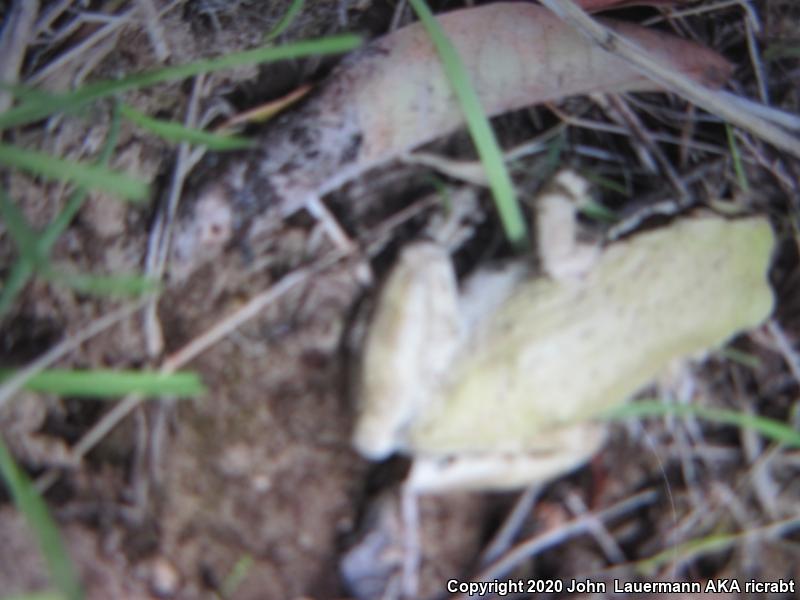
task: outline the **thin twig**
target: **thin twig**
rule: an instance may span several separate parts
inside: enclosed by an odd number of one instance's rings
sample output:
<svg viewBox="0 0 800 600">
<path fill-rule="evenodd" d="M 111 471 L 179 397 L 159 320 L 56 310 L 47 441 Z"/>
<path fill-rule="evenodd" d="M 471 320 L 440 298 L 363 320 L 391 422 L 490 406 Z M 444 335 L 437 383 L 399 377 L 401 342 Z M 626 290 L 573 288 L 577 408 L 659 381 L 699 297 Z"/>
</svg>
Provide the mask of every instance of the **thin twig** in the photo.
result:
<svg viewBox="0 0 800 600">
<path fill-rule="evenodd" d="M 624 562 L 626 556 L 617 542 L 607 528 L 603 522 L 589 512 L 587 506 L 579 495 L 575 493 L 570 493 L 566 498 L 565 502 L 570 511 L 576 516 L 586 516 L 590 517 L 590 522 L 588 526 L 588 532 L 595 540 L 604 553 L 608 561 L 614 563 Z"/>
<path fill-rule="evenodd" d="M 149 238 L 145 269 L 148 276 L 161 281 L 165 270 L 175 218 L 185 179 L 193 165 L 190 145 L 185 141 L 179 145 L 175 166 L 173 170 L 165 211 L 159 212 Z M 152 357 L 160 355 L 163 349 L 163 337 L 157 314 L 157 299 L 152 299 L 146 308 L 144 318 L 148 355 Z M 184 120 L 184 125 L 191 128 L 196 126 L 200 100 L 205 78 L 202 74 L 195 77 Z"/>
<path fill-rule="evenodd" d="M 128 23 L 135 10 L 131 9 L 119 15 L 97 30 L 75 46 L 64 52 L 59 54 L 55 59 L 29 77 L 26 81 L 26 85 L 34 85 L 39 84 L 50 75 L 63 68 L 65 64 L 77 59 L 107 38 L 116 32 L 119 28 Z"/>
<path fill-rule="evenodd" d="M 70 7 L 74 0 L 62 0 L 47 8 L 36 23 L 34 32 L 36 37 L 49 30 L 51 25 Z M 21 0 L 22 3 L 26 3 L 25 0 Z"/>
<path fill-rule="evenodd" d="M 224 318 L 210 329 L 191 341 L 178 351 L 165 359 L 158 371 L 163 374 L 173 373 L 201 353 L 226 336 L 236 328 L 251 318 L 262 313 L 263 309 L 294 288 L 338 261 L 342 256 L 334 253 L 330 258 L 305 269 L 296 270 L 251 300 L 232 314 Z M 74 446 L 71 453 L 72 460 L 79 461 L 100 441 L 142 402 L 143 397 L 137 394 L 130 394 L 117 403 L 112 410 L 105 414 Z M 37 489 L 42 493 L 58 478 L 58 470 L 49 470 L 36 481 Z"/>
<path fill-rule="evenodd" d="M 69 336 L 23 368 L 0 386 L 0 409 L 4 406 L 14 394 L 18 392 L 30 378 L 45 369 L 70 352 L 76 349 L 85 341 L 93 337 L 122 320 L 128 317 L 144 306 L 146 300 L 142 299 L 134 303 L 127 305 L 96 320 L 74 334 Z"/>
<path fill-rule="evenodd" d="M 120 34 L 120 30 L 116 30 L 108 37 L 101 42 L 97 44 L 81 63 L 80 67 L 76 71 L 71 83 L 72 86 L 78 87 L 82 85 L 86 79 L 105 58 L 116 51 Z"/>
<path fill-rule="evenodd" d="M 800 131 L 800 117 L 796 114 L 758 103 L 748 99 L 731 93 L 726 91 L 720 91 L 719 94 L 727 99 L 732 104 L 740 106 L 745 110 L 752 112 L 764 119 L 772 122 L 780 126 L 793 130 Z"/>
<path fill-rule="evenodd" d="M 232 314 L 225 317 L 203 333 L 185 345 L 179 350 L 166 358 L 161 368 L 161 372 L 170 373 L 184 365 L 219 341 L 223 339 L 231 332 L 250 319 L 263 312 L 264 308 L 271 304 L 294 288 L 330 267 L 341 259 L 341 254 L 334 252 L 326 259 L 308 267 L 295 270 L 284 277 L 271 287 L 255 296 Z"/>
<path fill-rule="evenodd" d="M 137 394 L 130 394 L 119 402 L 108 412 L 87 432 L 81 438 L 71 450 L 70 457 L 76 464 L 101 440 L 123 420 L 132 410 L 138 406 L 143 398 Z M 57 469 L 50 469 L 40 476 L 35 482 L 36 489 L 42 494 L 56 481 L 60 474 Z"/>
<path fill-rule="evenodd" d="M 767 329 L 775 342 L 777 346 L 796 382 L 800 384 L 800 354 L 796 351 L 780 325 L 775 319 L 771 319 L 767 325 Z"/>
<path fill-rule="evenodd" d="M 757 32 L 760 30 L 760 24 L 757 15 L 747 1 L 739 0 L 723 0 L 715 3 L 709 2 L 704 2 L 695 6 L 683 9 L 672 8 L 669 12 L 668 18 L 672 19 L 708 13 L 734 6 L 742 7 Z M 662 14 L 642 22 L 643 26 L 649 26 L 663 22 L 665 18 Z"/>
<path fill-rule="evenodd" d="M 748 151 L 748 155 L 753 157 L 757 164 L 762 167 L 774 177 L 788 197 L 796 202 L 797 195 L 800 190 L 800 184 L 792 173 L 788 171 L 783 161 L 772 153 L 771 156 L 767 156 L 763 145 L 755 143 L 750 136 L 742 131 L 735 132 L 736 138 Z M 793 211 L 795 205 L 791 204 Z"/>
<path fill-rule="evenodd" d="M 572 115 L 555 106 L 547 107 L 557 116 L 568 125 L 596 131 L 620 135 L 630 135 L 630 131 L 622 126 L 589 119 Z M 651 140 L 708 153 L 727 155 L 729 150 L 723 147 L 691 139 L 683 139 L 670 134 L 655 132 L 650 131 Z M 743 160 L 752 160 L 747 157 L 743 157 Z"/>
<path fill-rule="evenodd" d="M 480 559 L 480 565 L 487 565 L 498 559 L 508 548 L 518 534 L 522 525 L 529 516 L 542 490 L 543 485 L 535 484 L 526 489 L 520 497 L 498 531 L 487 546 Z"/>
<path fill-rule="evenodd" d="M 19 73 L 26 50 L 33 37 L 32 33 L 39 8 L 39 0 L 16 0 L 8 12 L 0 39 L 0 83 L 9 84 L 17 83 L 19 79 Z M 4 112 L 11 106 L 13 99 L 12 93 L 0 91 L 0 113 Z"/>
<path fill-rule="evenodd" d="M 408 11 L 408 7 L 407 0 L 399 0 L 396 5 L 393 14 L 388 30 L 390 32 L 397 30 L 401 25 Z"/>
<path fill-rule="evenodd" d="M 151 45 L 159 62 L 164 63 L 170 54 L 165 38 L 163 27 L 160 21 L 157 9 L 151 0 L 137 0 L 140 8 Z"/>
<path fill-rule="evenodd" d="M 611 107 L 616 110 L 622 121 L 626 123 L 630 128 L 634 138 L 639 140 L 653 158 L 660 166 L 680 197 L 680 203 L 684 205 L 689 201 L 690 195 L 687 186 L 675 170 L 671 162 L 665 155 L 643 123 L 622 97 L 610 93 L 607 98 Z"/>
<path fill-rule="evenodd" d="M 562 543 L 568 539 L 588 532 L 595 523 L 614 519 L 656 501 L 659 495 L 655 490 L 647 490 L 629 497 L 601 511 L 591 512 L 574 519 L 555 529 L 539 535 L 519 544 L 513 548 L 503 557 L 476 575 L 473 579 L 477 581 L 489 581 L 501 577 L 513 569 L 522 562 L 541 552 L 546 549 Z"/>
<path fill-rule="evenodd" d="M 768 89 L 766 83 L 765 71 L 761 58 L 752 22 L 749 18 L 744 18 L 745 30 L 750 58 L 756 78 L 761 102 L 768 106 L 770 99 Z"/>
</svg>

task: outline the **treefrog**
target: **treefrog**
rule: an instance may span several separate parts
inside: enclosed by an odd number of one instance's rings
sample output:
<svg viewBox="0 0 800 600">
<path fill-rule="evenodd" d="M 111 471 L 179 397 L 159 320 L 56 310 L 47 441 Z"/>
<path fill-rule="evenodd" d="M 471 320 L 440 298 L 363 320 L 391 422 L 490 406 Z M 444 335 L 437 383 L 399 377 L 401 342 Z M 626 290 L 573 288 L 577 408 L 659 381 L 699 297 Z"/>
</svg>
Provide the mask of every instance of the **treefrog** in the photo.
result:
<svg viewBox="0 0 800 600">
<path fill-rule="evenodd" d="M 604 442 L 605 427 L 591 418 L 627 400 L 674 361 L 718 346 L 739 332 L 759 325 L 772 312 L 773 296 L 767 277 L 775 235 L 765 217 L 728 218 L 709 212 L 674 220 L 669 226 L 638 233 L 601 247 L 575 243 L 575 204 L 586 191 L 587 183 L 570 171 L 559 174 L 557 188 L 538 200 L 539 274 L 523 260 L 478 270 L 459 287 L 448 251 L 435 242 L 416 242 L 405 248 L 383 287 L 366 338 L 358 383 L 358 414 L 353 443 L 362 456 L 378 461 L 398 451 L 414 458 L 407 485 L 420 493 L 463 489 L 513 489 L 554 478 L 582 465 Z"/>
</svg>

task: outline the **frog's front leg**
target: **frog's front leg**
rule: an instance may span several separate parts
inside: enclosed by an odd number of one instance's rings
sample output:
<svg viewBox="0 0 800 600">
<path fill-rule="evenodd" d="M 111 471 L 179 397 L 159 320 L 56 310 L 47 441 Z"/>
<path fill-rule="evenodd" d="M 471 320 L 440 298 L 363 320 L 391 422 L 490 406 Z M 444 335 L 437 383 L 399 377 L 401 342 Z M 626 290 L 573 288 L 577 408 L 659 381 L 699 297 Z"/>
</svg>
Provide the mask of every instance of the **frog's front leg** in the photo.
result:
<svg viewBox="0 0 800 600">
<path fill-rule="evenodd" d="M 463 327 L 459 312 L 458 287 L 455 273 L 448 253 L 442 246 L 431 242 L 417 242 L 403 249 L 398 262 L 385 283 L 365 342 L 359 393 L 359 413 L 354 439 L 355 446 L 362 455 L 372 459 L 385 458 L 403 446 L 404 432 L 418 414 L 424 410 L 446 378 L 463 337 Z"/>
<path fill-rule="evenodd" d="M 579 232 L 578 213 L 586 204 L 590 196 L 588 182 L 574 171 L 566 169 L 558 173 L 536 198 L 536 220 L 537 250 L 543 271 L 554 280 L 562 282 L 579 279 L 589 272 L 600 254 L 600 246 L 596 243 L 580 241 Z"/>
</svg>

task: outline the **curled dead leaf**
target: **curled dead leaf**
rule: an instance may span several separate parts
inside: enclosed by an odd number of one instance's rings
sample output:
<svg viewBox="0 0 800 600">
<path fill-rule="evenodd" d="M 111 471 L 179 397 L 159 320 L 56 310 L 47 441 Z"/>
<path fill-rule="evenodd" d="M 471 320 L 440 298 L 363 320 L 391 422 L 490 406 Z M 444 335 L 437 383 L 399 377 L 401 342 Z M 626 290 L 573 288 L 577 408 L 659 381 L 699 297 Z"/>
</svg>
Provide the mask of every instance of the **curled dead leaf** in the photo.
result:
<svg viewBox="0 0 800 600">
<path fill-rule="evenodd" d="M 653 90 L 653 84 L 621 60 L 596 47 L 546 9 L 532 5 L 499 3 L 448 13 L 439 17 L 441 25 L 457 50 L 468 71 L 487 114 L 494 115 L 518 108 L 577 94 Z M 456 129 L 462 124 L 463 118 L 432 43 L 422 27 L 415 24 L 378 40 L 339 73 L 341 85 L 351 88 L 348 95 L 354 103 L 363 137 L 360 158 L 369 161 L 384 160 Z M 728 78 L 731 68 L 728 62 L 711 50 L 664 33 L 627 23 L 603 20 L 604 24 L 637 42 L 666 64 L 709 86 L 721 86 Z M 339 96 L 346 92 L 334 83 L 327 94 Z"/>
</svg>

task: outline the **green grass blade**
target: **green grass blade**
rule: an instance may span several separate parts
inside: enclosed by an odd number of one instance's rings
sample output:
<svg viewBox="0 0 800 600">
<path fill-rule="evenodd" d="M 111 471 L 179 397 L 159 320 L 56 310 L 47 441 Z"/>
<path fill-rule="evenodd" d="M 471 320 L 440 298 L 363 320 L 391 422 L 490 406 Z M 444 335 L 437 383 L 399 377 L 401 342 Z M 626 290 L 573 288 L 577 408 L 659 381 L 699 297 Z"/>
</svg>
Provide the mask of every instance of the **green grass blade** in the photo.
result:
<svg viewBox="0 0 800 600">
<path fill-rule="evenodd" d="M 273 29 L 264 37 L 264 42 L 270 42 L 283 33 L 291 24 L 302 10 L 304 4 L 304 0 L 294 0 L 286 11 L 283 17 Z"/>
<path fill-rule="evenodd" d="M 196 129 L 186 127 L 179 123 L 152 118 L 126 105 L 121 105 L 120 110 L 122 116 L 139 126 L 150 131 L 168 141 L 175 142 L 185 142 L 205 146 L 212 150 L 219 151 L 228 151 L 248 148 L 253 146 L 254 142 L 245 138 L 229 135 L 219 135 Z"/>
<path fill-rule="evenodd" d="M 783 43 L 775 43 L 768 46 L 762 54 L 762 58 L 766 61 L 787 58 L 800 58 L 800 46 L 790 46 Z"/>
<path fill-rule="evenodd" d="M 64 208 L 43 233 L 39 242 L 41 255 L 48 255 L 53 245 L 58 238 L 66 229 L 82 206 L 87 196 L 87 189 L 78 187 L 70 196 Z M 97 161 L 97 166 L 107 166 L 118 141 L 121 123 L 119 103 L 115 103 L 111 116 L 109 131 L 103 147 Z"/>
<path fill-rule="evenodd" d="M 52 102 L 54 95 L 52 92 L 41 90 L 23 83 L 11 83 L 0 80 L 0 90 L 8 93 L 16 99 L 22 100 L 25 103 L 32 103 L 30 104 Z"/>
<path fill-rule="evenodd" d="M 69 197 L 63 209 L 47 227 L 41 235 L 37 243 L 38 249 L 42 256 L 48 256 L 53 245 L 69 225 L 84 203 L 88 193 L 85 188 L 78 188 Z"/>
<path fill-rule="evenodd" d="M 18 247 L 21 257 L 35 264 L 40 263 L 40 255 L 38 251 L 38 238 L 36 233 L 28 224 L 22 212 L 10 199 L 4 190 L 0 187 L 0 217 L 5 222 L 7 230 Z"/>
<path fill-rule="evenodd" d="M 254 558 L 249 554 L 244 554 L 236 562 L 228 575 L 224 580 L 222 586 L 222 598 L 229 598 L 233 596 L 238 588 L 245 579 L 252 568 L 254 564 Z"/>
<path fill-rule="evenodd" d="M 545 178 L 548 179 L 560 168 L 563 163 L 563 159 L 562 156 L 567 145 L 567 137 L 565 131 L 560 131 L 556 137 L 548 144 L 548 148 L 544 163 L 546 166 Z"/>
<path fill-rule="evenodd" d="M 598 202 L 591 199 L 578 209 L 582 214 L 595 221 L 601 223 L 613 224 L 618 222 L 619 218 L 616 213 Z"/>
<path fill-rule="evenodd" d="M 18 468 L 2 440 L 0 438 L 0 472 L 18 509 L 23 515 L 34 535 L 47 564 L 53 583 L 65 598 L 72 600 L 81 600 L 84 595 L 56 525 L 49 513 L 44 502 L 25 475 Z"/>
<path fill-rule="evenodd" d="M 35 266 L 42 262 L 37 238 L 35 232 L 31 229 L 22 213 L 14 203 L 8 197 L 4 190 L 0 188 L 0 216 L 6 224 L 6 228 L 18 247 L 20 255 L 12 267 L 6 279 L 0 292 L 0 318 L 7 313 L 16 297 L 24 287 L 35 271 Z"/>
<path fill-rule="evenodd" d="M 27 124 L 56 113 L 73 110 L 90 102 L 127 91 L 167 81 L 182 79 L 203 73 L 241 66 L 298 58 L 313 55 L 322 55 L 346 52 L 359 46 L 362 40 L 359 36 L 347 34 L 312 40 L 302 41 L 277 47 L 263 47 L 226 55 L 219 57 L 132 75 L 113 81 L 102 81 L 87 85 L 71 93 L 55 95 L 49 100 L 40 100 L 27 102 L 0 114 L 0 129 Z"/>
<path fill-rule="evenodd" d="M 42 177 L 67 181 L 75 183 L 83 187 L 100 189 L 130 200 L 142 200 L 148 195 L 148 188 L 147 184 L 139 180 L 113 172 L 99 166 L 82 164 L 57 158 L 46 154 L 0 143 L 0 163 L 26 171 Z"/>
<path fill-rule="evenodd" d="M 83 188 L 78 188 L 71 195 L 64 208 L 36 241 L 38 256 L 43 258 L 44 266 L 47 266 L 47 258 L 54 243 L 67 227 L 83 204 L 88 192 Z M 16 296 L 24 287 L 35 271 L 34 263 L 22 256 L 13 267 L 6 280 L 0 293 L 0 318 L 8 311 Z M 111 122 L 107 139 L 97 164 L 106 165 L 109 160 L 118 139 L 120 124 L 119 111 L 115 109 L 112 113 Z M 7 198 L 0 197 L 0 203 L 5 202 L 14 206 Z M 30 230 L 23 217 L 21 217 L 26 229 Z M 0 189 L 0 196 L 4 191 Z"/>
<path fill-rule="evenodd" d="M 506 236 L 512 244 L 519 246 L 524 245 L 527 239 L 527 229 L 524 217 L 516 198 L 512 182 L 505 165 L 502 152 L 464 66 L 451 42 L 446 36 L 424 0 L 409 0 L 411 4 L 434 44 L 441 60 L 449 80 L 460 103 L 467 122 L 468 128 L 484 166 Z"/>
<path fill-rule="evenodd" d="M 720 352 L 721 356 L 727 360 L 729 360 L 753 370 L 761 369 L 762 363 L 759 357 L 755 355 L 739 350 L 730 346 L 723 348 Z"/>
<path fill-rule="evenodd" d="M 160 283 L 156 280 L 137 275 L 122 276 L 112 276 L 65 272 L 53 268 L 49 268 L 41 271 L 41 275 L 49 280 L 58 282 L 79 292 L 93 295 L 123 297 L 138 296 L 143 294 L 156 293 L 160 291 Z"/>
<path fill-rule="evenodd" d="M 625 185 L 613 179 L 598 174 L 592 171 L 582 171 L 580 174 L 584 176 L 589 182 L 601 188 L 615 192 L 627 198 L 631 196 Z M 619 220 L 617 217 L 615 220 Z"/>
<path fill-rule="evenodd" d="M 3 596 L 0 600 L 65 600 L 65 596 L 56 592 L 36 592 L 27 594 L 8 596 Z"/>
<path fill-rule="evenodd" d="M 155 372 L 111 370 L 80 370 L 53 369 L 40 372 L 29 379 L 25 385 L 26 389 L 64 396 L 100 398 L 120 397 L 133 392 L 146 396 L 161 396 L 194 397 L 205 393 L 205 388 L 196 373 L 188 372 L 181 372 L 170 374 L 163 374 Z M 0 370 L 0 383 L 14 375 L 14 370 Z"/>
<path fill-rule="evenodd" d="M 740 189 L 745 193 L 749 193 L 750 187 L 743 164 L 742 159 L 734 133 L 733 126 L 726 122 L 726 134 L 729 148 L 733 162 L 734 169 Z"/>
<path fill-rule="evenodd" d="M 679 545 L 670 547 L 649 558 L 641 560 L 635 563 L 637 570 L 651 576 L 660 569 L 666 566 L 675 564 L 676 560 L 681 563 L 713 553 L 726 551 L 742 540 L 741 534 L 713 534 L 704 537 L 688 541 Z"/>
<path fill-rule="evenodd" d="M 0 292 L 0 317 L 4 316 L 11 306 L 16 297 L 24 287 L 34 272 L 33 263 L 21 256 L 13 266 L 8 276 L 3 284 L 2 292 Z"/>
<path fill-rule="evenodd" d="M 657 400 L 647 400 L 634 402 L 603 414 L 601 418 L 616 420 L 621 419 L 668 415 L 683 416 L 695 416 L 712 422 L 731 425 L 756 431 L 775 442 L 792 447 L 800 447 L 800 432 L 784 423 L 765 417 L 721 409 L 715 409 L 696 406 L 661 402 Z"/>
</svg>

